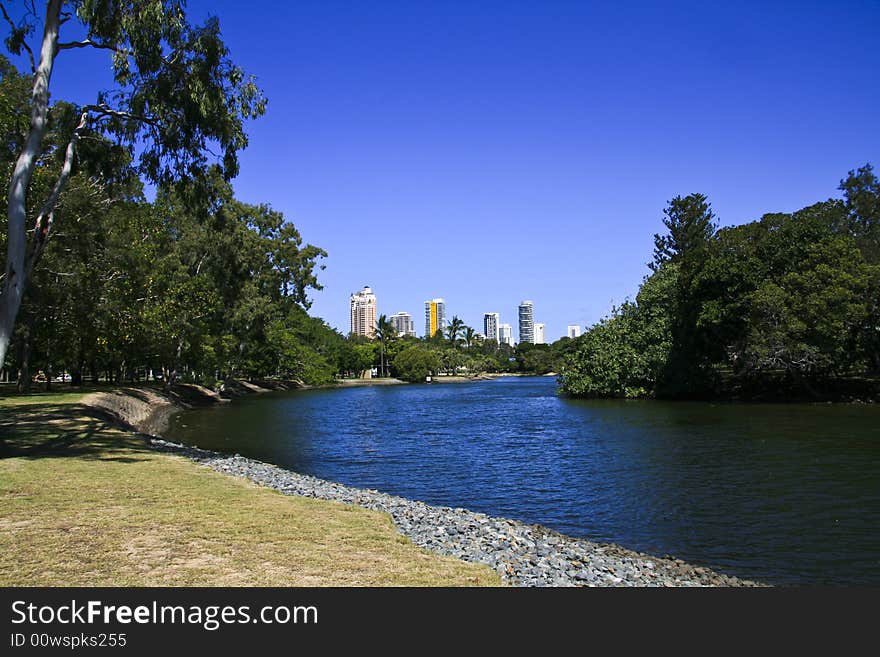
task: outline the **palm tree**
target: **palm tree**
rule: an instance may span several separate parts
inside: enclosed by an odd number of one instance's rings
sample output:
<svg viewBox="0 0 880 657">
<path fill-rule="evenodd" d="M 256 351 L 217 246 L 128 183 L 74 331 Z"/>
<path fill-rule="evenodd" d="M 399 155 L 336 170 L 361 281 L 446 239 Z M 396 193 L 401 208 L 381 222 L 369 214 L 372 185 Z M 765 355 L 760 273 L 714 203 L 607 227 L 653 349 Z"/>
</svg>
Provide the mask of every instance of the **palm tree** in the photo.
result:
<svg viewBox="0 0 880 657">
<path fill-rule="evenodd" d="M 469 326 L 465 326 L 463 334 L 464 343 L 466 348 L 470 349 L 475 340 L 477 333 L 473 328 Z"/>
<path fill-rule="evenodd" d="M 377 320 L 375 333 L 375 337 L 380 343 L 381 354 L 380 359 L 381 376 L 387 376 L 386 352 L 388 343 L 398 337 L 398 333 L 393 323 L 388 319 L 386 315 L 382 314 Z"/>
<path fill-rule="evenodd" d="M 457 316 L 453 316 L 451 321 L 446 328 L 447 339 L 452 343 L 453 347 L 457 345 L 460 336 L 465 326 L 463 321 Z"/>
</svg>

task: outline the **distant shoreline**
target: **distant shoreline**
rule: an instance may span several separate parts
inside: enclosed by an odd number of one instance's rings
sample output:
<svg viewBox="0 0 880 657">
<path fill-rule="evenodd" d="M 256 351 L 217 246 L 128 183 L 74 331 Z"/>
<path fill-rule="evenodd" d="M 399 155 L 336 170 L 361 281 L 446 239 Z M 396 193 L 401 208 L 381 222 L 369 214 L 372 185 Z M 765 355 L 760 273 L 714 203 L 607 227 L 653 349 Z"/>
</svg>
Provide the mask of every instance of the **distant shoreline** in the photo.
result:
<svg viewBox="0 0 880 657">
<path fill-rule="evenodd" d="M 395 378 L 385 377 L 387 378 L 353 379 L 338 379 L 335 384 L 327 387 L 349 387 L 372 386 L 403 385 L 421 385 L 421 383 L 414 383 Z M 432 377 L 430 381 L 423 382 L 426 384 L 459 383 L 464 383 L 487 380 L 491 380 L 500 375 L 492 374 L 484 374 L 471 377 L 465 376 L 448 376 Z"/>
<path fill-rule="evenodd" d="M 389 377 L 385 378 L 357 379 L 337 379 L 336 383 L 325 387 L 348 387 L 371 386 L 400 385 L 441 384 L 450 383 L 464 383 L 494 380 L 500 378 L 517 377 L 556 377 L 555 373 L 542 374 L 526 373 L 485 373 L 473 376 L 432 376 L 430 381 L 415 383 Z"/>
</svg>

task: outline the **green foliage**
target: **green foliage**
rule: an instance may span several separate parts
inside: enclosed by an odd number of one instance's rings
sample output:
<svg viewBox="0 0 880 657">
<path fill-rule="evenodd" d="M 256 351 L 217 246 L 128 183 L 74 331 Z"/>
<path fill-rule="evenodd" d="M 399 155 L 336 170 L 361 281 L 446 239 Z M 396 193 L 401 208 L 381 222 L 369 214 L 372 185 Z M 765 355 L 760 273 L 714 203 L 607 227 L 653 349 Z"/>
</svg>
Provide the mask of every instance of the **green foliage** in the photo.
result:
<svg viewBox="0 0 880 657">
<path fill-rule="evenodd" d="M 297 336 L 297 330 L 282 321 L 275 321 L 267 328 L 267 347 L 277 353 L 277 359 L 276 374 L 286 379 L 298 380 L 310 385 L 328 384 L 333 382 L 335 371 L 333 365 L 308 345 L 303 343 Z"/>
<path fill-rule="evenodd" d="M 847 216 L 847 231 L 855 238 L 865 260 L 871 264 L 880 264 L 880 181 L 874 173 L 870 163 L 858 169 L 849 172 L 847 178 L 842 181 L 839 187 L 844 193 Z"/>
<path fill-rule="evenodd" d="M 715 216 L 705 194 L 692 194 L 685 197 L 675 196 L 664 210 L 665 217 L 662 221 L 667 230 L 666 235 L 655 234 L 654 239 L 655 247 L 652 269 L 658 269 L 664 262 L 682 259 L 703 248 L 715 232 Z"/>
<path fill-rule="evenodd" d="M 555 369 L 556 361 L 555 355 L 552 352 L 549 345 L 537 345 L 542 348 L 533 349 L 529 351 L 523 356 L 522 363 L 522 369 L 540 375 L 551 373 Z"/>
<path fill-rule="evenodd" d="M 345 339 L 321 320 L 307 316 L 307 290 L 320 287 L 315 274 L 323 250 L 304 244 L 294 226 L 266 205 L 252 206 L 235 201 L 229 186 L 216 171 L 213 178 L 211 207 L 194 210 L 175 192 L 160 188 L 155 203 L 129 199 L 128 187 L 95 185 L 79 173 L 72 178 L 58 209 L 66 227 L 48 247 L 25 306 L 25 327 L 17 333 L 15 355 L 27 352 L 37 368 L 70 371 L 76 383 L 86 374 L 120 379 L 151 370 L 209 384 L 232 376 L 281 377 L 314 385 L 331 382 L 343 364 Z"/>
<path fill-rule="evenodd" d="M 266 102 L 253 77 L 247 75 L 229 59 L 229 52 L 222 40 L 219 20 L 210 16 L 202 26 L 187 21 L 183 4 L 177 0 L 126 0 L 109 3 L 103 0 L 78 0 L 74 5 L 76 19 L 85 27 L 90 41 L 110 49 L 116 88 L 99 94 L 96 105 L 109 107 L 123 114 L 96 113 L 105 134 L 130 149 L 139 143 L 139 172 L 150 180 L 164 184 L 200 179 L 208 164 L 207 156 L 210 148 L 219 149 L 219 167 L 226 179 L 233 177 L 238 173 L 237 152 L 248 145 L 242 122 L 264 114 Z"/>
<path fill-rule="evenodd" d="M 877 286 L 877 268 L 866 265 L 852 239 L 830 236 L 806 248 L 806 257 L 776 280 L 766 280 L 756 289 L 751 298 L 748 332 L 738 363 L 738 370 L 751 376 L 763 371 L 781 370 L 791 375 L 812 378 L 844 373 L 857 363 L 860 356 L 856 343 L 860 332 L 870 320 L 870 296 L 880 292 Z"/>
<path fill-rule="evenodd" d="M 759 221 L 714 231 L 713 215 L 703 195 L 673 199 L 666 211 L 669 234 L 655 237 L 654 274 L 645 280 L 634 303 L 626 303 L 565 348 L 560 391 L 577 396 L 705 396 L 784 385 L 813 394 L 817 385 L 833 378 L 880 371 L 880 267 L 875 263 L 880 186 L 869 164 L 851 173 L 841 184 L 845 199 L 820 202 L 791 214 L 766 214 Z"/>
<path fill-rule="evenodd" d="M 221 37 L 218 19 L 211 17 L 202 26 L 189 23 L 180 0 L 51 0 L 42 13 L 26 2 L 22 16 L 14 20 L 3 6 L 3 19 L 13 30 L 5 42 L 12 54 L 28 53 L 33 71 L 31 94 L 23 97 L 21 76 L 12 75 L 7 61 L 0 62 L 4 97 L 8 92 L 10 101 L 0 104 L 0 123 L 3 131 L 2 166 L 10 179 L 4 245 L 7 255 L 0 299 L 0 359 L 4 359 L 23 296 L 36 279 L 31 273 L 62 220 L 64 197 L 78 174 L 82 185 L 109 201 L 134 200 L 130 192 L 141 193 L 137 174 L 166 190 L 175 187 L 190 207 L 209 202 L 213 175 L 228 180 L 238 173 L 238 152 L 248 144 L 243 123 L 264 113 L 266 102 L 254 80 L 233 64 Z M 81 48 L 91 48 L 109 55 L 115 83 L 108 89 L 95 91 L 94 101 L 78 107 L 61 101 L 50 107 L 49 83 L 56 61 Z M 301 256 L 295 229 L 283 226 L 278 218 L 277 254 L 282 257 L 285 238 Z M 197 282 L 193 289 L 178 289 L 177 303 L 195 295 L 199 304 L 211 303 Z M 11 169 L 5 161 L 12 152 L 22 166 Z M 27 236 L 25 225 L 36 216 L 38 226 Z M 178 337 L 177 354 L 184 348 L 186 326 Z M 26 127 L 21 119 L 28 113 L 35 119 Z M 27 44 L 31 35 L 43 35 L 37 43 Z M 272 263 L 283 277 L 285 264 Z M 72 34 L 78 41 L 64 41 Z"/>
<path fill-rule="evenodd" d="M 379 371 L 381 376 L 386 376 L 388 373 L 388 350 L 390 345 L 398 339 L 398 333 L 392 321 L 388 319 L 386 315 L 383 314 L 378 317 L 375 329 L 375 337 L 379 344 Z"/>
<path fill-rule="evenodd" d="M 420 345 L 414 345 L 404 349 L 394 358 L 393 365 L 398 377 L 403 380 L 416 383 L 425 381 L 428 376 L 435 375 L 441 369 L 441 358 L 436 350 Z"/>
<path fill-rule="evenodd" d="M 560 378 L 560 391 L 568 395 L 584 397 L 645 397 L 654 395 L 663 371 L 668 362 L 672 343 L 672 324 L 678 278 L 678 266 L 668 261 L 644 282 L 635 303 L 626 302 L 614 310 L 611 317 L 603 320 L 580 337 L 572 341 L 575 345 L 564 362 Z"/>
<path fill-rule="evenodd" d="M 457 346 L 465 329 L 464 323 L 458 316 L 454 316 L 446 328 L 446 338 L 453 346 Z"/>
</svg>

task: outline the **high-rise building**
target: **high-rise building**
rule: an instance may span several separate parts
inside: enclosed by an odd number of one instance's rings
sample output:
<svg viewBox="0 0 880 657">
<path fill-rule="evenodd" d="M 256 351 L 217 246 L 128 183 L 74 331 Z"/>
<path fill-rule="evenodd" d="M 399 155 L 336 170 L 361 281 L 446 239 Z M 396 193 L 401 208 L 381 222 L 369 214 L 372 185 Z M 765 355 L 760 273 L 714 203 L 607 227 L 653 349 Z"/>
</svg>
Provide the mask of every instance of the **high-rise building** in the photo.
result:
<svg viewBox="0 0 880 657">
<path fill-rule="evenodd" d="M 545 335 L 545 324 L 541 323 L 534 324 L 534 344 L 546 344 Z"/>
<path fill-rule="evenodd" d="M 530 300 L 523 300 L 519 306 L 518 312 L 519 324 L 519 343 L 535 343 L 533 308 L 533 302 Z"/>
<path fill-rule="evenodd" d="M 408 313 L 401 311 L 391 317 L 391 321 L 397 332 L 399 337 L 415 337 L 416 333 L 412 316 Z"/>
<path fill-rule="evenodd" d="M 483 321 L 484 325 L 484 335 L 486 340 L 493 340 L 497 343 L 500 343 L 500 334 L 499 330 L 500 326 L 500 317 L 499 313 L 485 313 Z"/>
<path fill-rule="evenodd" d="M 355 335 L 364 336 L 372 339 L 375 336 L 377 309 L 376 297 L 369 286 L 365 286 L 360 292 L 354 293 L 350 297 L 351 311 L 351 333 Z"/>
<path fill-rule="evenodd" d="M 512 325 L 508 324 L 500 324 L 499 329 L 499 344 L 506 344 L 512 347 L 514 346 Z"/>
<path fill-rule="evenodd" d="M 567 337 L 571 339 L 575 339 L 581 335 L 581 327 L 578 325 L 569 325 L 567 328 Z"/>
<path fill-rule="evenodd" d="M 438 331 L 442 331 L 445 327 L 445 301 L 441 298 L 436 298 L 425 302 L 425 337 L 433 337 Z"/>
</svg>

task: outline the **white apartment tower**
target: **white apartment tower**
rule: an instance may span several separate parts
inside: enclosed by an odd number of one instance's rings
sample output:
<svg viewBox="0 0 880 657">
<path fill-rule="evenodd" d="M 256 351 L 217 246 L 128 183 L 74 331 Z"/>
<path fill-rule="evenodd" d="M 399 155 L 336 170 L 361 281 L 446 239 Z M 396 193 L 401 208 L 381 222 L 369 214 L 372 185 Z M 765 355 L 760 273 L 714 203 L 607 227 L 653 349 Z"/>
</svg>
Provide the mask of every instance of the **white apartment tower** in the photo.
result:
<svg viewBox="0 0 880 657">
<path fill-rule="evenodd" d="M 408 313 L 401 311 L 391 317 L 391 321 L 397 332 L 399 337 L 415 337 L 416 333 L 412 316 Z"/>
<path fill-rule="evenodd" d="M 545 324 L 541 323 L 534 324 L 534 344 L 546 344 L 545 333 Z"/>
<path fill-rule="evenodd" d="M 518 310 L 519 328 L 519 343 L 535 343 L 533 303 L 531 300 L 525 300 L 520 303 Z"/>
<path fill-rule="evenodd" d="M 508 324 L 500 324 L 499 329 L 499 344 L 506 344 L 512 347 L 514 346 L 512 325 Z"/>
<path fill-rule="evenodd" d="M 376 297 L 369 286 L 365 286 L 360 292 L 354 293 L 350 296 L 351 319 L 351 334 L 372 338 L 375 336 L 377 313 L 377 306 Z"/>
<path fill-rule="evenodd" d="M 496 343 L 500 343 L 500 317 L 499 313 L 485 313 L 483 318 L 484 328 L 483 334 L 484 334 L 486 340 L 494 340 Z"/>
<path fill-rule="evenodd" d="M 567 337 L 571 339 L 578 338 L 581 334 L 581 327 L 578 325 L 569 325 L 567 328 Z"/>
</svg>

